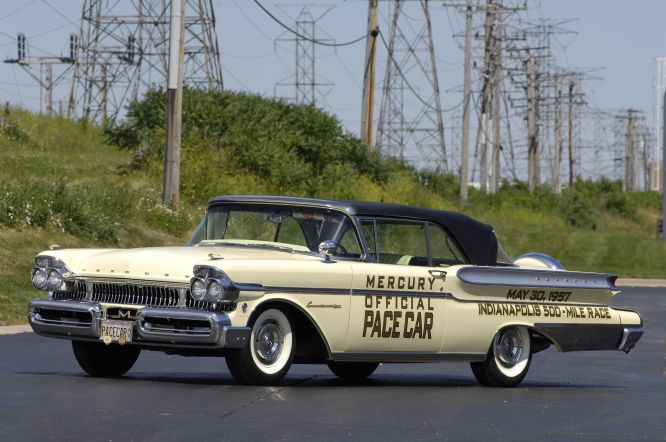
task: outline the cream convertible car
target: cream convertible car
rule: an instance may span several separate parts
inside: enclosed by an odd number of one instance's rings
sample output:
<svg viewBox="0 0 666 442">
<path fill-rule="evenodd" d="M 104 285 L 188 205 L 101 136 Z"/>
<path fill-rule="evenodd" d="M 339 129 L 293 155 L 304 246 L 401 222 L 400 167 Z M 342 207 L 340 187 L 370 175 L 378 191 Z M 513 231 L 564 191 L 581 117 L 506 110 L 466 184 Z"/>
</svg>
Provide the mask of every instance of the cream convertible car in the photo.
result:
<svg viewBox="0 0 666 442">
<path fill-rule="evenodd" d="M 536 253 L 511 262 L 504 254 L 491 227 L 460 214 L 391 204 L 258 196 L 221 196 L 210 201 L 205 215 L 186 246 L 130 249 L 56 249 L 39 253 L 31 273 L 33 285 L 47 295 L 30 303 L 29 321 L 36 334 L 72 340 L 73 352 L 82 369 L 93 376 L 119 376 L 131 369 L 142 349 L 189 356 L 224 356 L 233 377 L 241 383 L 272 384 L 281 381 L 293 363 L 326 363 L 334 374 L 349 381 L 369 377 L 381 362 L 468 361 L 479 383 L 490 386 L 516 386 L 528 372 L 532 355 L 552 345 L 561 351 L 600 350 L 630 350 L 643 335 L 642 320 L 637 312 L 607 306 L 615 292 L 613 275 L 564 271 L 556 260 Z"/>
</svg>

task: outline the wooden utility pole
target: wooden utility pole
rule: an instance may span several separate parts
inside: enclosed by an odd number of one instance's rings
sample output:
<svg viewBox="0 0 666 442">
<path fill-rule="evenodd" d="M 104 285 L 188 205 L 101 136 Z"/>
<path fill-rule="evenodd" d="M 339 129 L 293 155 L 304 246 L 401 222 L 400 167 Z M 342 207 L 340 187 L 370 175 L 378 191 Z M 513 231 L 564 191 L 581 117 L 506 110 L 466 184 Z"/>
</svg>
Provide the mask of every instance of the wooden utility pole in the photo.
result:
<svg viewBox="0 0 666 442">
<path fill-rule="evenodd" d="M 556 111 L 555 132 L 554 172 L 554 190 L 557 194 L 561 193 L 561 159 L 563 143 L 562 131 L 563 121 L 563 93 L 561 81 L 558 77 L 557 82 Z"/>
<path fill-rule="evenodd" d="M 636 156 L 636 142 L 634 118 L 635 110 L 633 109 L 628 109 L 627 116 L 628 114 L 627 123 L 627 143 L 625 153 L 625 190 L 630 191 L 636 191 L 637 189 L 636 171 L 637 167 Z"/>
<path fill-rule="evenodd" d="M 504 26 L 502 10 L 498 8 L 496 13 L 497 29 L 494 35 L 493 50 L 493 82 L 492 93 L 493 99 L 492 104 L 493 136 L 491 161 L 492 169 L 492 178 L 490 184 L 490 193 L 494 193 L 499 189 L 500 183 L 500 155 L 501 151 L 500 126 L 500 102 L 502 78 L 502 43 Z"/>
<path fill-rule="evenodd" d="M 467 203 L 468 197 L 469 154 L 469 122 L 471 98 L 471 83 L 472 65 L 471 48 L 472 26 L 472 17 L 473 11 L 472 0 L 467 0 L 466 5 L 465 51 L 464 56 L 464 72 L 462 134 L 461 155 L 460 184 L 460 200 Z"/>
<path fill-rule="evenodd" d="M 539 184 L 538 177 L 538 168 L 539 164 L 538 151 L 539 146 L 537 116 L 537 106 L 535 90 L 534 65 L 533 58 L 528 54 L 525 61 L 527 90 L 527 99 L 528 151 L 528 183 L 529 191 L 533 192 Z"/>
<path fill-rule="evenodd" d="M 659 98 L 662 100 L 660 104 L 665 111 L 662 111 L 662 119 L 663 117 L 662 126 L 662 146 L 660 146 L 662 150 L 662 163 L 661 167 L 662 181 L 662 239 L 666 240 L 666 228 L 663 228 L 663 223 L 666 218 L 666 149 L 666 90 L 663 95 Z"/>
<path fill-rule="evenodd" d="M 368 25 L 368 33 L 366 41 L 366 48 L 364 72 L 363 97 L 361 124 L 361 131 L 362 141 L 369 150 L 373 148 L 372 142 L 375 80 L 376 46 L 378 32 L 377 28 L 378 12 L 378 0 L 369 0 Z"/>
<path fill-rule="evenodd" d="M 184 43 L 184 24 L 185 0 L 171 0 L 170 19 L 169 59 L 168 72 L 167 99 L 166 141 L 165 154 L 165 166 L 163 186 L 163 204 L 173 210 L 178 210 L 179 204 L 180 160 L 182 113 L 182 98 Z"/>
<path fill-rule="evenodd" d="M 480 187 L 483 192 L 488 190 L 489 175 L 488 170 L 488 131 L 489 129 L 488 124 L 492 83 L 491 78 L 493 70 L 492 66 L 493 58 L 493 42 L 494 0 L 487 0 L 484 33 L 485 40 L 484 49 L 483 83 L 482 92 L 480 142 L 481 155 L 480 162 Z"/>
<path fill-rule="evenodd" d="M 569 79 L 568 96 L 568 144 L 569 166 L 569 188 L 573 188 L 575 179 L 574 170 L 574 163 L 575 161 L 573 144 L 574 126 L 574 95 L 575 83 L 573 79 Z"/>
</svg>

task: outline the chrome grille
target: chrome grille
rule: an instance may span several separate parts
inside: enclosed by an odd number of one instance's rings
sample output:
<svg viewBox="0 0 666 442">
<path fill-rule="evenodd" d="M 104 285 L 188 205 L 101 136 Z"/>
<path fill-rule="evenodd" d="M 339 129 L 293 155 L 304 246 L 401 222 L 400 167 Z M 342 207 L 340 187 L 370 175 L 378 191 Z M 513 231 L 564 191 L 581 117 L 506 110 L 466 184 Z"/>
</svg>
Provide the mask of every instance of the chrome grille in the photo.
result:
<svg viewBox="0 0 666 442">
<path fill-rule="evenodd" d="M 55 291 L 52 298 L 56 300 L 72 300 L 83 301 L 87 295 L 85 282 L 81 280 L 76 280 L 72 281 L 66 281 L 66 289 L 59 291 Z"/>
<path fill-rule="evenodd" d="M 66 282 L 66 290 L 54 292 L 53 299 L 60 300 L 71 300 L 82 301 L 87 300 L 106 303 L 162 307 L 171 307 L 175 308 L 179 306 L 180 292 L 178 288 L 151 285 L 145 285 L 126 282 L 88 282 L 91 289 L 90 297 L 87 298 L 86 282 L 80 279 Z M 237 303 L 214 303 L 206 301 L 196 301 L 190 295 L 190 291 L 188 288 L 185 292 L 185 308 L 217 312 L 230 312 L 236 309 Z"/>
<path fill-rule="evenodd" d="M 121 283 L 111 283 L 93 282 L 92 286 L 91 301 L 120 304 L 128 304 L 148 306 L 169 307 L 177 307 L 179 300 L 179 289 L 168 287 Z"/>
<path fill-rule="evenodd" d="M 199 310 L 204 310 L 218 312 L 230 312 L 236 310 L 236 303 L 217 303 L 217 304 L 207 301 L 198 301 L 193 299 L 190 295 L 190 290 L 187 290 L 186 305 L 189 308 Z"/>
</svg>

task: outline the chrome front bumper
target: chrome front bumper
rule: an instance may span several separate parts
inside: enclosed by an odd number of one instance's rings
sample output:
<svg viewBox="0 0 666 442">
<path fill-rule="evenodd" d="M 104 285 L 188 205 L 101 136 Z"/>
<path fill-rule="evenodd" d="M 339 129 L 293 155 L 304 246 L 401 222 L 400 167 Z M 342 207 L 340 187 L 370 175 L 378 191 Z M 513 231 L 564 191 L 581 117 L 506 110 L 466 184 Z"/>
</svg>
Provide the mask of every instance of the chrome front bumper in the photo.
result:
<svg viewBox="0 0 666 442">
<path fill-rule="evenodd" d="M 203 348 L 213 349 L 230 348 L 243 348 L 249 338 L 250 327 L 232 327 L 228 314 L 203 311 L 173 308 L 144 307 L 138 310 L 136 319 L 132 320 L 134 329 L 133 334 L 134 338 L 132 344 L 148 347 Z M 98 303 L 55 300 L 40 298 L 32 301 L 30 305 L 29 322 L 33 330 L 40 335 L 57 338 L 95 340 L 100 338 L 100 328 L 104 313 L 103 307 Z"/>
</svg>

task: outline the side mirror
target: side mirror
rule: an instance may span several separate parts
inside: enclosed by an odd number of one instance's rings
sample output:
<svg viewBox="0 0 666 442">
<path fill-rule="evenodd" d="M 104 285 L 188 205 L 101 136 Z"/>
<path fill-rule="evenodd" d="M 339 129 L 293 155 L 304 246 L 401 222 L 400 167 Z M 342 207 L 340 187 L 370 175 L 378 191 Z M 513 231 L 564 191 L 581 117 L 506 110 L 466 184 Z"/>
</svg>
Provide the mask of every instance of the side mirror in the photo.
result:
<svg viewBox="0 0 666 442">
<path fill-rule="evenodd" d="M 327 240 L 320 243 L 318 247 L 319 253 L 323 255 L 324 259 L 323 263 L 324 262 L 329 263 L 336 262 L 330 258 L 336 253 L 338 248 L 338 244 L 333 241 Z"/>
</svg>

